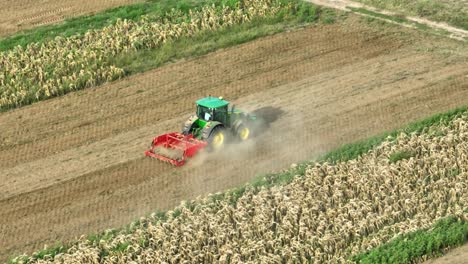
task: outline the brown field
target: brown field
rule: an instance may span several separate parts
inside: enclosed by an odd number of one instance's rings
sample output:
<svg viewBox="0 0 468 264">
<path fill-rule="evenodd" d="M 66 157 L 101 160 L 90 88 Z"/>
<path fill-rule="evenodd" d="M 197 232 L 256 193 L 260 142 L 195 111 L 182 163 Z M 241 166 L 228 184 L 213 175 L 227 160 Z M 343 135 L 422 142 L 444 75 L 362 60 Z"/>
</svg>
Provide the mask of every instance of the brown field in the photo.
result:
<svg viewBox="0 0 468 264">
<path fill-rule="evenodd" d="M 441 257 L 429 260 L 423 263 L 428 264 L 466 264 L 467 262 L 468 250 L 468 244 L 464 244 L 466 245 L 451 250 L 445 255 Z"/>
<path fill-rule="evenodd" d="M 67 18 L 77 16 L 88 15 L 110 8 L 133 3 L 142 2 L 142 0 L 107 0 L 103 1 L 89 0 L 80 1 L 60 0 L 38 0 L 34 1 L 26 0 L 18 0 L 14 1 L 6 0 L 0 0 L 0 37 L 14 33 L 18 31 L 43 25 L 57 23 L 62 21 Z"/>
<path fill-rule="evenodd" d="M 350 17 L 342 24 L 309 27 L 301 30 L 276 35 L 193 59 L 185 60 L 94 89 L 89 89 L 0 114 L 0 256 L 3 261 L 8 255 L 31 251 L 56 241 L 66 241 L 81 235 L 121 226 L 152 211 L 171 208 L 182 200 L 240 185 L 253 178 L 256 174 L 284 168 L 294 162 L 312 158 L 340 145 L 400 127 L 409 122 L 460 106 L 468 104 L 468 49 L 465 43 L 421 35 L 414 31 L 390 26 L 375 30 Z M 169 131 L 179 130 L 183 120 L 193 111 L 195 99 L 208 95 L 221 95 L 235 103 L 237 107 L 254 111 L 269 121 L 269 127 L 250 144 L 229 147 L 223 155 L 202 155 L 183 168 L 177 168 L 144 157 L 143 153 L 154 135 Z"/>
</svg>

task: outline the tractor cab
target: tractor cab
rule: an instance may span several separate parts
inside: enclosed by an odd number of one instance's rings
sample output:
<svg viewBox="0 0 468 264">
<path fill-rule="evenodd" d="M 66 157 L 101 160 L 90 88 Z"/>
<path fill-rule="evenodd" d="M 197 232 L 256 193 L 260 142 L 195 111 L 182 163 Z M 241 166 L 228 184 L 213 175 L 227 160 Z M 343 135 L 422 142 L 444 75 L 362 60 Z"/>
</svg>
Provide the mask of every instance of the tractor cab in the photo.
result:
<svg viewBox="0 0 468 264">
<path fill-rule="evenodd" d="M 222 97 L 218 98 L 209 96 L 209 97 L 204 98 L 196 101 L 197 107 L 197 116 L 198 118 L 207 122 L 213 121 L 217 121 L 223 123 L 223 124 L 227 123 L 228 115 L 228 108 L 229 102 L 222 99 Z"/>
</svg>

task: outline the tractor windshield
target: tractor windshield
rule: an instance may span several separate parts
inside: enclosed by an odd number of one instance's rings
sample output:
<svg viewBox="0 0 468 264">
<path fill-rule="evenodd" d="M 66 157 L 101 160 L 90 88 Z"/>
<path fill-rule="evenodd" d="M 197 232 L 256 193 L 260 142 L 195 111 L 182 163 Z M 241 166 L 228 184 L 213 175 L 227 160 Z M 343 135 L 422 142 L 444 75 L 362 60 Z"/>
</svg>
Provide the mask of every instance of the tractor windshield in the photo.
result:
<svg viewBox="0 0 468 264">
<path fill-rule="evenodd" d="M 206 120 L 204 121 L 209 121 L 213 120 L 213 109 L 205 107 L 198 105 L 197 112 L 197 116 L 201 119 Z"/>
</svg>

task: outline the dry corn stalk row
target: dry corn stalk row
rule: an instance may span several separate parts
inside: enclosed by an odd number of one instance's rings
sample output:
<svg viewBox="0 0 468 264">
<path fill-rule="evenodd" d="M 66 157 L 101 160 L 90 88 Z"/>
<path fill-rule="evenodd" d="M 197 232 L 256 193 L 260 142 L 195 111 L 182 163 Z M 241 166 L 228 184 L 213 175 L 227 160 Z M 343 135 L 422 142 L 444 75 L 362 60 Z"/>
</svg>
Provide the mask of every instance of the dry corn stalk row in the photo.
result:
<svg viewBox="0 0 468 264">
<path fill-rule="evenodd" d="M 169 211 L 167 221 L 158 221 L 155 215 L 142 219 L 131 234 L 120 234 L 107 241 L 92 242 L 84 239 L 65 253 L 32 263 L 244 263 L 292 263 L 312 261 L 318 263 L 345 263 L 350 256 L 377 246 L 400 234 L 431 226 L 440 218 L 451 215 L 466 219 L 468 215 L 463 211 L 468 205 L 468 112 L 464 113 L 448 124 L 430 127 L 436 134 L 425 132 L 419 135 L 400 134 L 394 141 L 390 139 L 368 153 L 354 160 L 337 164 L 319 163 L 308 167 L 304 177 L 298 177 L 290 184 L 257 190 L 250 186 L 234 205 L 230 204 L 230 196 L 214 201 L 209 198 L 197 198 L 191 211 L 183 202 L 178 208 L 180 214 L 177 218 Z M 415 156 L 391 163 L 390 154 L 409 150 Z M 98 258 L 98 252 L 110 252 L 106 257 Z M 119 246 L 128 245 L 119 250 Z"/>
<path fill-rule="evenodd" d="M 185 36 L 191 36 L 198 32 L 205 30 L 215 30 L 232 25 L 246 22 L 256 17 L 264 17 L 272 15 L 279 11 L 282 7 L 276 0 L 243 0 L 235 9 L 224 6 L 205 6 L 201 9 L 184 14 L 179 10 L 174 9 L 162 18 L 143 17 L 140 21 L 117 20 L 116 24 L 101 29 L 89 31 L 83 35 L 66 38 L 58 37 L 51 41 L 41 44 L 33 43 L 24 48 L 18 46 L 12 50 L 0 53 L 0 110 L 28 104 L 32 102 L 64 94 L 70 91 L 95 86 L 104 82 L 114 80 L 123 76 L 124 70 L 108 64 L 110 58 L 122 53 L 142 49 L 156 48 L 167 41 L 172 40 Z"/>
</svg>

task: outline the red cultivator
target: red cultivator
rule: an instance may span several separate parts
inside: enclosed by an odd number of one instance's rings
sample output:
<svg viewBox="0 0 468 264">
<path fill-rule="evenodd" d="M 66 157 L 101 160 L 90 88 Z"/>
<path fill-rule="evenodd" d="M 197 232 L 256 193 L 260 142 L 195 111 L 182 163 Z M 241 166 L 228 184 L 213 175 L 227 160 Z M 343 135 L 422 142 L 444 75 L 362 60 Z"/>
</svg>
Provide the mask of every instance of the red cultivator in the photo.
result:
<svg viewBox="0 0 468 264">
<path fill-rule="evenodd" d="M 151 149 L 146 151 L 144 155 L 148 156 L 160 159 L 160 160 L 168 162 L 176 166 L 181 166 L 185 164 L 187 158 L 193 157 L 198 151 L 206 146 L 208 142 L 201 141 L 196 139 L 190 134 L 186 136 L 180 133 L 174 132 L 173 133 L 165 134 L 157 137 L 153 140 L 152 144 Z"/>
</svg>

